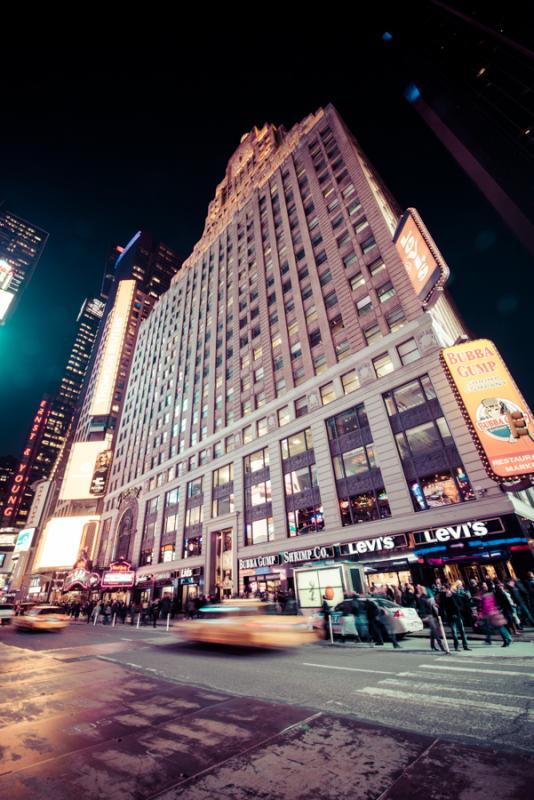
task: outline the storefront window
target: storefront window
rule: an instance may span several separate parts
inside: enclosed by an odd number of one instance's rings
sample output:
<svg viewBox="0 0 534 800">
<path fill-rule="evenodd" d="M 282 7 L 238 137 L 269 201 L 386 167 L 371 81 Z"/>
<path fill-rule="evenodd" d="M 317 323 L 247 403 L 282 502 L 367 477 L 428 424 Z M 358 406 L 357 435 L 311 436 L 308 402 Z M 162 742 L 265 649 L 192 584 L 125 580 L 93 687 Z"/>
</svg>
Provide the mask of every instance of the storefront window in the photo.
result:
<svg viewBox="0 0 534 800">
<path fill-rule="evenodd" d="M 288 529 L 290 537 L 320 532 L 324 529 L 324 520 L 323 507 L 320 505 L 295 510 L 288 512 Z"/>
<path fill-rule="evenodd" d="M 387 494 L 384 488 L 379 489 L 340 499 L 340 508 L 342 523 L 343 526 L 350 525 L 363 522 L 367 522 L 391 516 Z"/>
</svg>

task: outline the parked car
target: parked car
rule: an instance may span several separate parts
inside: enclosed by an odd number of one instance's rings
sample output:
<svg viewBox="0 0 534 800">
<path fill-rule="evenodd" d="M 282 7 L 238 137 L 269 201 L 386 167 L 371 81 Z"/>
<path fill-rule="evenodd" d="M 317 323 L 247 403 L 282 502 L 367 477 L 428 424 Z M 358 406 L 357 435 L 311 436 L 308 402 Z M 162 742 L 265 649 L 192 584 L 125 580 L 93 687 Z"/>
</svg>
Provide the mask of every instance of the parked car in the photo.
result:
<svg viewBox="0 0 534 800">
<path fill-rule="evenodd" d="M 69 618 L 60 607 L 49 605 L 36 605 L 31 608 L 22 615 L 13 617 L 12 622 L 15 628 L 19 630 L 59 630 L 69 625 Z"/>
<path fill-rule="evenodd" d="M 318 635 L 306 617 L 298 615 L 277 614 L 275 604 L 250 600 L 229 600 L 215 605 L 207 605 L 200 608 L 198 619 L 184 621 L 173 626 L 173 631 L 189 641 L 225 645 L 266 648 L 277 648 L 294 647 L 314 641 Z"/>
<path fill-rule="evenodd" d="M 0 606 L 0 625 L 8 624 L 15 613 L 14 606 L 13 604 L 3 603 Z"/>
<path fill-rule="evenodd" d="M 358 596 L 359 606 L 359 614 L 355 617 L 350 610 L 350 602 L 345 601 L 335 606 L 332 612 L 332 630 L 335 637 L 359 638 L 364 641 L 370 639 L 367 614 L 365 610 L 365 596 Z M 391 613 L 391 619 L 393 623 L 393 629 L 398 639 L 402 638 L 408 634 L 423 630 L 423 623 L 415 609 L 401 606 L 384 597 L 373 596 L 371 599 L 379 605 L 388 609 Z M 323 614 L 319 611 L 312 615 L 312 626 L 319 631 L 324 629 L 324 621 Z"/>
</svg>

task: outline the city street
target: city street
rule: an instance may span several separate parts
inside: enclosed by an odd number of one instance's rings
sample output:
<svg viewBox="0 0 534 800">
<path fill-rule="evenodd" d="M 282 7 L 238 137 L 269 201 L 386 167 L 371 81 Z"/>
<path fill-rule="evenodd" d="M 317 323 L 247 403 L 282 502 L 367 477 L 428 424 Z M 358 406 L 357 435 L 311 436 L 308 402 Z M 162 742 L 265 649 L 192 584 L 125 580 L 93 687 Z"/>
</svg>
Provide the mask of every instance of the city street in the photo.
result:
<svg viewBox="0 0 534 800">
<path fill-rule="evenodd" d="M 447 656 L 430 654 L 427 639 L 405 640 L 402 650 L 318 642 L 294 652 L 230 651 L 185 643 L 164 629 L 92 626 L 80 623 L 59 634 L 23 634 L 5 626 L 0 633 L 0 655 L 3 665 L 0 719 L 4 729 L 0 797 L 92 797 L 106 797 L 154 797 L 169 789 L 169 797 L 208 797 L 210 779 L 216 780 L 220 797 L 246 797 L 245 786 L 223 774 L 229 759 L 268 759 L 268 747 L 277 747 L 277 770 L 288 754 L 284 752 L 288 735 L 292 747 L 304 748 L 293 767 L 301 777 L 286 796 L 297 797 L 312 778 L 304 754 L 308 750 L 316 770 L 324 758 L 324 770 L 336 770 L 340 782 L 334 796 L 324 781 L 312 786 L 318 797 L 379 797 L 388 787 L 400 793 L 399 780 L 408 780 L 410 765 L 431 747 L 430 772 L 437 748 L 446 748 L 459 769 L 463 759 L 471 757 L 470 780 L 477 781 L 477 763 L 483 780 L 491 784 L 491 770 L 510 772 L 500 797 L 516 797 L 517 782 L 530 774 L 523 761 L 534 748 L 533 680 L 534 676 L 533 642 L 515 643 L 505 656 L 497 641 L 491 648 L 473 641 L 473 651 Z M 354 771 L 363 756 L 384 767 L 362 784 L 366 794 L 354 795 Z M 244 782 L 253 776 L 266 791 L 269 767 L 245 767 L 244 761 L 238 770 Z M 317 745 L 327 735 L 329 743 L 326 753 Z M 348 760 L 343 748 L 350 744 L 356 751 Z M 405 795 L 392 793 L 387 797 L 414 796 L 411 784 Z M 426 768 L 418 762 L 418 785 Z M 183 787 L 174 795 L 170 788 L 185 783 Z M 484 747 L 475 756 L 471 746 Z"/>
</svg>

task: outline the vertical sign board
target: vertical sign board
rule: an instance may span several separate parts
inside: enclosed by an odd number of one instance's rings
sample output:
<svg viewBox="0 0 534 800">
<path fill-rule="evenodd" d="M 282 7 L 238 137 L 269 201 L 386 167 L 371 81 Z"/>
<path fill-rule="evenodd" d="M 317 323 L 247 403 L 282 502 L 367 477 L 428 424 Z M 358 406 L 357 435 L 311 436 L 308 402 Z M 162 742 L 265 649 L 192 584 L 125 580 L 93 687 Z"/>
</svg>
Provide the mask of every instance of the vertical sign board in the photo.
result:
<svg viewBox="0 0 534 800">
<path fill-rule="evenodd" d="M 397 251 L 405 268 L 415 294 L 425 307 L 436 289 L 440 289 L 445 285 L 450 273 L 447 265 L 417 211 L 410 207 L 401 217 L 393 239 Z"/>
<path fill-rule="evenodd" d="M 42 399 L 37 410 L 19 465 L 8 494 L 3 514 L 3 524 L 8 525 L 14 523 L 30 476 L 34 456 L 41 441 L 52 403 Z"/>
<path fill-rule="evenodd" d="M 450 383 L 480 455 L 491 478 L 498 482 L 534 474 L 534 424 L 532 413 L 518 389 L 495 345 L 489 340 L 481 339 L 442 349 L 441 356 Z"/>
</svg>

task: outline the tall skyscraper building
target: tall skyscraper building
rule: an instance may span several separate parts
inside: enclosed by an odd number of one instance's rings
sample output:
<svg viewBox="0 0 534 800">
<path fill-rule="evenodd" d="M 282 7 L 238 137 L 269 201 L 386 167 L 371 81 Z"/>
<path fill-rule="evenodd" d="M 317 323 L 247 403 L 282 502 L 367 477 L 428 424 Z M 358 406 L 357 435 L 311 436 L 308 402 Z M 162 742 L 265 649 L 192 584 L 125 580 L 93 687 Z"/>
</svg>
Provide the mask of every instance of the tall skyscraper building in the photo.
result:
<svg viewBox="0 0 534 800">
<path fill-rule="evenodd" d="M 137 573 L 128 594 L 140 597 L 174 592 L 180 602 L 198 592 L 240 593 L 293 588 L 297 565 L 360 561 L 374 583 L 428 582 L 439 574 L 448 580 L 522 572 L 533 565 L 523 521 L 487 470 L 487 460 L 473 437 L 441 354 L 451 352 L 464 373 L 479 374 L 471 362 L 485 357 L 496 367 L 489 345 L 456 355 L 467 335 L 444 290 L 449 269 L 416 210 L 401 212 L 335 109 L 327 105 L 287 131 L 269 124 L 244 135 L 210 204 L 203 235 L 147 318 L 133 330 L 131 312 L 138 300 L 132 280 L 119 280 L 114 310 L 102 339 L 73 446 L 90 462 L 106 447 L 111 426 L 107 420 L 122 409 L 113 438 L 114 455 L 105 496 L 98 507 L 90 499 L 90 483 L 74 459 L 62 495 L 74 497 L 81 533 L 61 539 L 57 518 L 44 534 L 35 569 L 71 566 L 81 541 L 108 587 L 111 563 L 127 561 Z M 493 417 L 503 430 L 501 404 L 482 403 L 481 429 L 493 431 Z M 82 534 L 90 513 L 99 533 Z M 53 542 L 63 542 L 62 565 Z"/>
<path fill-rule="evenodd" d="M 80 408 L 57 475 L 58 491 L 57 499 L 50 504 L 55 516 L 49 522 L 52 527 L 58 517 L 70 519 L 71 541 L 75 549 L 92 551 L 104 492 L 116 444 L 116 430 L 123 408 L 128 377 L 140 324 L 149 314 L 159 296 L 169 288 L 171 279 L 180 269 L 182 260 L 164 244 L 156 241 L 147 232 L 139 231 L 125 247 L 114 247 L 114 264 L 111 257 L 107 260 L 102 292 L 107 299 L 97 344 L 84 390 Z M 41 559 L 34 568 L 71 568 L 74 559 L 69 552 L 65 562 L 51 564 Z M 43 569 L 43 587 L 51 571 Z"/>
<path fill-rule="evenodd" d="M 23 292 L 30 280 L 45 247 L 49 233 L 26 221 L 4 208 L 0 206 L 0 325 L 4 324 L 7 319 L 13 312 Z"/>
</svg>

